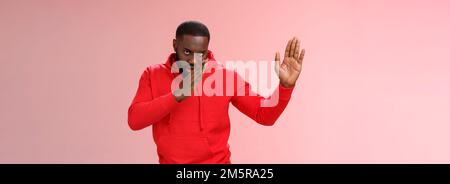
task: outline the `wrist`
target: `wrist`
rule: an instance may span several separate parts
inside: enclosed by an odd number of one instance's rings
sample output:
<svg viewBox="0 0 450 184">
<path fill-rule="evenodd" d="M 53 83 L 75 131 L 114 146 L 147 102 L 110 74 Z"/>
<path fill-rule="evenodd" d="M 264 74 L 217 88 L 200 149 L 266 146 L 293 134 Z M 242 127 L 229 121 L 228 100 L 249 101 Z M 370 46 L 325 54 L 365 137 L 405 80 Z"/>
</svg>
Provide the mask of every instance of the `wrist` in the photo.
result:
<svg viewBox="0 0 450 184">
<path fill-rule="evenodd" d="M 292 88 L 296 85 L 294 84 L 288 84 L 280 82 L 280 85 L 284 88 Z"/>
<path fill-rule="evenodd" d="M 180 89 L 173 91 L 172 94 L 175 98 L 176 101 L 179 102 L 183 101 L 186 97 Z"/>
</svg>

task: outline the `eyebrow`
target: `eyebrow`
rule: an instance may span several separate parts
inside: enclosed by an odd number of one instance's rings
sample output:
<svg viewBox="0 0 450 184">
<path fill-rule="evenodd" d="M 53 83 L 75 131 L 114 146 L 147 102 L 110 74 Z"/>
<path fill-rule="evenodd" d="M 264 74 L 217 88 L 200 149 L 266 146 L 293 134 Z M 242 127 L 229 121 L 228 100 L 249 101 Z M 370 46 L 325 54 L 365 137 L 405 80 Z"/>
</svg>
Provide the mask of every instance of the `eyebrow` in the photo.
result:
<svg viewBox="0 0 450 184">
<path fill-rule="evenodd" d="M 191 52 L 193 51 L 187 48 L 183 48 L 186 50 L 190 52 Z M 200 52 L 203 53 L 207 52 L 207 50 L 203 50 L 203 51 Z"/>
</svg>

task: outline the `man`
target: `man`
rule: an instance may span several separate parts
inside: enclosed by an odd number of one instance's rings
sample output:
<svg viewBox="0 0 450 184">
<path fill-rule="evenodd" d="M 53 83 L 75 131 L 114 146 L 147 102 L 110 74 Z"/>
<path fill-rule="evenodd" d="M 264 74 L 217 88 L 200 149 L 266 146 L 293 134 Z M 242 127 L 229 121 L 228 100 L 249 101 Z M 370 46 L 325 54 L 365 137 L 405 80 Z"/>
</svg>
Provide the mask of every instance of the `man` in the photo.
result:
<svg viewBox="0 0 450 184">
<path fill-rule="evenodd" d="M 212 52 L 208 50 L 210 38 L 209 30 L 204 24 L 194 21 L 188 21 L 179 25 L 176 31 L 176 38 L 172 40 L 175 53 L 170 55 L 165 63 L 148 67 L 141 76 L 136 94 L 128 110 L 128 124 L 132 130 L 140 130 L 153 124 L 153 137 L 156 144 L 160 163 L 230 163 L 230 154 L 228 142 L 230 130 L 230 123 L 228 113 L 228 109 L 230 102 L 240 111 L 262 125 L 270 126 L 274 124 L 287 105 L 296 82 L 301 71 L 303 58 L 305 53 L 304 49 L 300 52 L 299 40 L 295 38 L 289 40 L 282 63 L 279 52 L 275 54 L 276 69 L 280 82 L 277 89 L 271 96 L 278 95 L 278 102 L 273 106 L 267 107 L 262 105 L 260 101 L 265 99 L 259 95 L 251 95 L 250 85 L 246 81 L 238 85 L 242 79 L 234 72 L 221 67 L 215 60 Z M 215 75 L 220 77 L 232 75 L 233 79 L 221 83 L 217 82 L 212 84 L 215 88 L 227 92 L 220 95 L 206 95 L 197 87 L 205 84 L 206 80 Z M 174 85 L 175 80 L 180 78 L 180 72 L 184 81 Z M 187 61 L 187 67 L 180 64 L 176 61 Z M 195 66 L 201 66 L 198 71 Z M 172 72 L 178 67 L 179 71 Z"/>
</svg>

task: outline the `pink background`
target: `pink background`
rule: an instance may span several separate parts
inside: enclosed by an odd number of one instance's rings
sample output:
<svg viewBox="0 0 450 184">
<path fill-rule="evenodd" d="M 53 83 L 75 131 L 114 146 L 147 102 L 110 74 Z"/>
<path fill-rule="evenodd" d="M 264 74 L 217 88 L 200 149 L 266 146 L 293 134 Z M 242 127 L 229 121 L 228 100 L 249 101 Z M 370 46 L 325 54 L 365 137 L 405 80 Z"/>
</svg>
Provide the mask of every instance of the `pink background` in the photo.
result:
<svg viewBox="0 0 450 184">
<path fill-rule="evenodd" d="M 1 85 L 0 102 L 0 163 L 158 163 L 150 128 L 134 133 L 127 126 L 127 109 L 137 88 L 139 76 L 146 66 L 163 62 L 172 50 L 171 43 L 177 25 L 184 20 L 200 20 L 208 26 L 212 34 L 210 49 L 214 51 L 218 60 L 272 60 L 276 51 L 282 51 L 288 39 L 295 35 L 299 37 L 307 51 L 301 76 L 289 105 L 274 127 L 264 127 L 255 123 L 232 107 L 230 111 L 232 126 L 230 141 L 233 163 L 450 163 L 450 0 L 400 0 L 360 1 L 352 0 L 320 1 L 243 1 L 239 0 L 219 1 L 186 1 L 70 0 L 0 0 L 0 79 Z"/>
</svg>

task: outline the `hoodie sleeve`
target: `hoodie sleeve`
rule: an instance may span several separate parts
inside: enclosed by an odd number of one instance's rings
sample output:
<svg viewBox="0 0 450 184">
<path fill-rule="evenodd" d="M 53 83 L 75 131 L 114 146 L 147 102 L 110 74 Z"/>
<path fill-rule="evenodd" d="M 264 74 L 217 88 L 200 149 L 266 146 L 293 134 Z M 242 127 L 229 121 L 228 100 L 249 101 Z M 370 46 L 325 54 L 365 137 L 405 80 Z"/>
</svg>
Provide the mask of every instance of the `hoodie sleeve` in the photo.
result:
<svg viewBox="0 0 450 184">
<path fill-rule="evenodd" d="M 242 82 L 245 84 L 240 86 L 231 100 L 232 103 L 238 110 L 257 122 L 258 123 L 264 125 L 269 126 L 273 125 L 284 110 L 288 103 L 290 99 L 294 87 L 290 88 L 285 88 L 280 84 L 271 96 L 267 98 L 265 98 L 251 91 L 251 88 L 248 82 Z M 262 105 L 264 100 L 269 100 L 271 105 Z M 238 80 L 243 80 L 238 77 L 237 76 Z"/>
<path fill-rule="evenodd" d="M 149 126 L 166 116 L 176 106 L 177 102 L 173 94 L 170 92 L 164 95 L 154 98 L 152 95 L 152 88 L 150 78 L 150 73 L 151 69 L 147 68 L 143 73 L 139 81 L 139 85 L 135 96 L 128 110 L 128 124 L 132 130 L 139 130 Z"/>
</svg>

